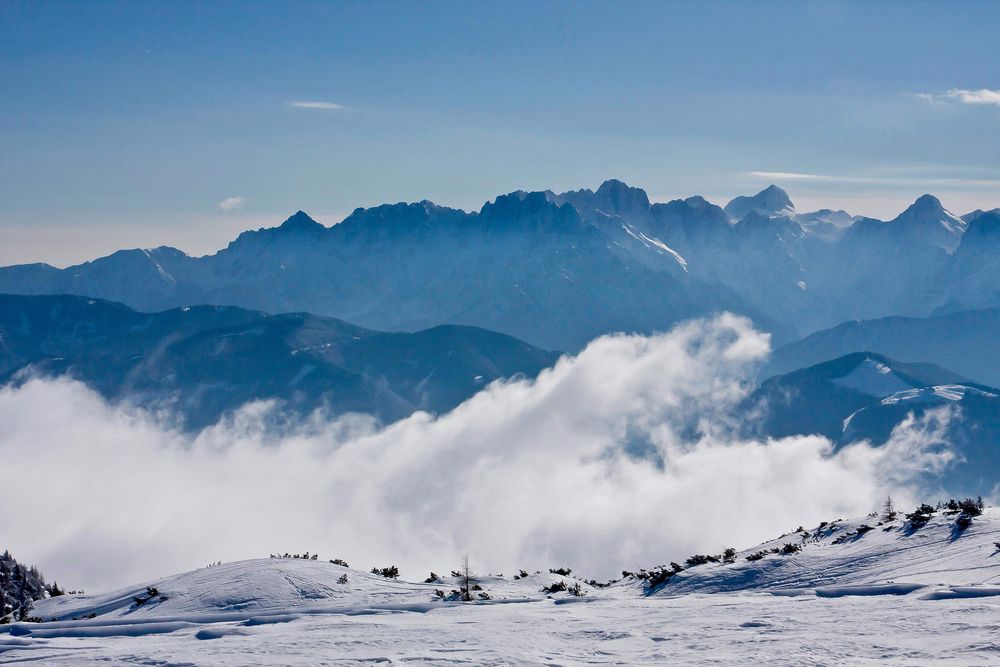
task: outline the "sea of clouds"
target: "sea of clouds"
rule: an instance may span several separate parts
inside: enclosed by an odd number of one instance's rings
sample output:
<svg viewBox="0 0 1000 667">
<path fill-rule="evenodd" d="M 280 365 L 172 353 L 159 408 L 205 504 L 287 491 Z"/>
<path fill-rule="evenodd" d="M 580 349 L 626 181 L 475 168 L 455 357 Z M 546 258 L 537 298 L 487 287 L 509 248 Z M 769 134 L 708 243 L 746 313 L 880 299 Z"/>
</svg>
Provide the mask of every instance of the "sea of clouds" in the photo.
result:
<svg viewBox="0 0 1000 667">
<path fill-rule="evenodd" d="M 328 418 L 319 413 L 289 428 L 273 429 L 274 403 L 254 403 L 195 437 L 175 429 L 169 416 L 108 403 L 82 384 L 69 380 L 38 379 L 0 391 L 1 535 L 16 557 L 35 564 L 65 587 L 99 591 L 221 561 L 260 557 L 277 552 L 319 552 L 323 559 L 341 557 L 357 568 L 398 564 L 405 579 L 453 569 L 467 552 L 476 571 L 498 572 L 566 566 L 587 577 L 609 578 L 621 570 L 680 560 L 693 553 L 747 547 L 801 525 L 871 512 L 891 493 L 900 507 L 921 500 L 920 474 L 945 466 L 951 454 L 941 448 L 946 415 L 903 422 L 882 448 L 858 443 L 839 449 L 820 436 L 756 442 L 733 435 L 732 408 L 746 395 L 752 370 L 769 353 L 769 339 L 740 317 L 724 316 L 688 322 L 661 336 L 611 335 L 597 339 L 576 356 L 566 356 L 536 379 L 496 382 L 449 413 L 437 417 L 421 413 L 385 427 L 364 416 Z"/>
</svg>

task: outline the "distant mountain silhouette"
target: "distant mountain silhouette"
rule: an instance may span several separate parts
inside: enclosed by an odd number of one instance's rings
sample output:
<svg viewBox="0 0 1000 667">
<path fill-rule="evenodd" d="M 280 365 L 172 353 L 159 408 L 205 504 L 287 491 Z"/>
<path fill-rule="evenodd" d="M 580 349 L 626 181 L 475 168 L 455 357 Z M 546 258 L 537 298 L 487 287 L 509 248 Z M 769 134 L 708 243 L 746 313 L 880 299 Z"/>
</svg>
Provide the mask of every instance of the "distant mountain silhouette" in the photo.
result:
<svg viewBox="0 0 1000 667">
<path fill-rule="evenodd" d="M 979 211 L 960 218 L 947 211 L 935 197 L 926 194 L 891 222 L 855 217 L 843 211 L 797 212 L 786 192 L 774 185 L 753 196 L 734 198 L 724 209 L 699 197 L 652 204 L 644 191 L 612 179 L 595 190 L 516 192 L 501 196 L 470 213 L 425 201 L 357 209 L 341 223 L 326 228 L 300 210 L 278 227 L 245 232 L 220 252 L 196 259 L 172 248 L 126 250 L 63 270 L 40 264 L 0 268 L 0 292 L 23 294 L 73 294 L 117 301 L 141 310 L 159 310 L 195 304 L 231 305 L 270 312 L 310 312 L 388 331 L 411 331 L 448 323 L 479 326 L 513 335 L 541 347 L 575 351 L 600 334 L 614 331 L 661 332 L 681 320 L 725 310 L 746 314 L 781 343 L 848 320 L 899 315 L 915 317 L 963 309 L 1000 306 L 1000 235 L 991 232 L 1000 213 Z"/>
<path fill-rule="evenodd" d="M 373 331 L 334 319 L 299 313 L 273 315 L 231 307 L 198 306 L 144 314 L 119 304 L 77 296 L 0 296 L 0 381 L 19 383 L 36 376 L 68 376 L 81 380 L 110 399 L 177 410 L 189 430 L 215 423 L 222 415 L 252 400 L 276 399 L 295 415 L 325 406 L 331 414 L 362 411 L 389 422 L 421 409 L 439 414 L 454 407 L 496 379 L 524 375 L 532 377 L 555 362 L 557 356 L 505 335 L 473 327 L 441 326 L 415 333 L 386 333 Z"/>
<path fill-rule="evenodd" d="M 977 382 L 993 386 L 1000 385 L 1000 308 L 958 312 L 926 318 L 891 317 L 846 322 L 830 329 L 817 332 L 803 339 L 776 349 L 762 372 L 763 377 L 785 373 L 853 352 L 866 350 L 910 362 L 929 362 L 949 368 Z"/>
</svg>

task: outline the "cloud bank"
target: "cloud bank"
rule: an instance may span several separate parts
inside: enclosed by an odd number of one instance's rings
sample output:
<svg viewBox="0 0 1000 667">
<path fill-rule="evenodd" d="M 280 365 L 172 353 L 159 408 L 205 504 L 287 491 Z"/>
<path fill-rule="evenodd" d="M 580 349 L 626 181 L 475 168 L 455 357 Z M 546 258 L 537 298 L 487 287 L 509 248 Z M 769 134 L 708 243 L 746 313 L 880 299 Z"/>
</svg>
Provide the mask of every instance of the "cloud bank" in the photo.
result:
<svg viewBox="0 0 1000 667">
<path fill-rule="evenodd" d="M 480 571 L 504 572 L 567 565 L 588 576 L 611 577 L 624 568 L 647 566 L 729 546 L 745 547 L 803 524 L 871 511 L 890 492 L 901 505 L 916 500 L 915 481 L 920 472 L 946 463 L 933 428 L 911 421 L 901 426 L 884 448 L 855 444 L 833 454 L 831 443 L 817 436 L 759 442 L 729 436 L 726 411 L 745 395 L 747 371 L 767 354 L 770 340 L 741 318 L 725 315 L 713 320 L 689 322 L 659 336 L 604 336 L 531 381 L 496 382 L 445 416 L 418 414 L 384 428 L 359 415 L 327 420 L 320 414 L 279 433 L 267 426 L 275 405 L 254 404 L 192 439 L 170 428 L 168 417 L 110 405 L 72 380 L 33 380 L 16 389 L 0 389 L 0 453 L 6 469 L 0 527 L 8 548 L 66 586 L 101 590 L 219 561 L 259 557 L 278 551 L 318 551 L 323 558 L 344 557 L 355 567 L 398 564 L 405 579 L 449 569 L 465 551 Z"/>
</svg>

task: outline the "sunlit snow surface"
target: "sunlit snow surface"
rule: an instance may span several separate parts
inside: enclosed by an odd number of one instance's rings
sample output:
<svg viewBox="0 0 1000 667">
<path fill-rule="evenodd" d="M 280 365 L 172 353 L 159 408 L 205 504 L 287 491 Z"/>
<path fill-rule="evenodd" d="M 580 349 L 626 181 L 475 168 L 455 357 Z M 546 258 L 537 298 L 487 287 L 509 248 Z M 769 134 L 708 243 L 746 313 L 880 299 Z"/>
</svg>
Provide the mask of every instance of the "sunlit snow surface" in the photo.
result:
<svg viewBox="0 0 1000 667">
<path fill-rule="evenodd" d="M 108 594 L 57 598 L 39 602 L 34 611 L 48 622 L 8 625 L 0 633 L 0 661 L 40 664 L 299 665 L 359 663 L 574 664 L 873 664 L 997 664 L 1000 654 L 1000 555 L 993 542 L 1000 540 L 1000 510 L 990 509 L 963 531 L 955 527 L 956 514 L 937 513 L 926 526 L 913 530 L 902 518 L 882 522 L 878 517 L 836 522 L 806 531 L 797 531 L 739 553 L 734 564 L 710 564 L 691 568 L 651 595 L 631 577 L 604 589 L 582 585 L 585 596 L 545 595 L 540 587 L 565 579 L 552 573 L 534 574 L 518 581 L 488 575 L 479 579 L 494 599 L 475 603 L 433 602 L 434 589 L 452 590 L 452 579 L 430 584 L 399 582 L 320 561 L 273 559 L 244 561 L 198 570 Z M 793 543 L 802 551 L 788 556 L 773 554 L 749 563 L 747 554 Z M 160 597 L 136 606 L 133 597 L 143 597 L 147 585 L 155 586 Z"/>
<path fill-rule="evenodd" d="M 985 397 L 995 397 L 995 394 L 972 387 L 961 385 L 941 385 L 930 387 L 909 389 L 885 398 L 880 402 L 884 405 L 888 405 L 906 402 L 915 403 L 934 402 L 940 399 L 951 401 L 959 401 L 968 395 L 973 395 Z"/>
</svg>

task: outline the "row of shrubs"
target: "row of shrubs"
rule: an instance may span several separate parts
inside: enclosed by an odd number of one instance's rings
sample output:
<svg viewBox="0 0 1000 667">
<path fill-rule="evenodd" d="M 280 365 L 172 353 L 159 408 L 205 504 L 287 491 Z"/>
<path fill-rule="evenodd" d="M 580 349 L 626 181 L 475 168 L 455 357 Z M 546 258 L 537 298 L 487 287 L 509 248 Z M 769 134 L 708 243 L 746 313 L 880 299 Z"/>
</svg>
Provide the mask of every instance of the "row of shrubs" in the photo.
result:
<svg viewBox="0 0 1000 667">
<path fill-rule="evenodd" d="M 695 554 L 686 559 L 683 566 L 675 562 L 645 570 L 632 571 L 622 570 L 622 577 L 642 580 L 648 590 L 656 589 L 687 568 L 713 563 L 729 564 L 735 563 L 737 554 L 736 549 L 729 547 L 720 554 Z M 933 506 L 923 503 L 912 512 L 905 514 L 906 522 L 911 529 L 918 529 L 926 524 L 937 511 L 959 515 L 956 520 L 956 528 L 963 530 L 971 525 L 973 518 L 982 514 L 984 504 L 982 497 L 959 500 L 951 499 Z M 802 551 L 802 544 L 789 542 L 780 547 L 773 547 L 748 554 L 745 558 L 747 562 L 756 562 L 770 555 L 788 556 Z M 476 583 L 468 588 L 464 586 L 447 594 L 439 589 L 434 594 L 440 599 L 471 599 L 474 590 L 480 599 L 489 599 L 489 595 Z M 548 593 L 567 592 L 574 595 L 584 595 L 579 581 L 571 585 L 562 580 L 542 588 L 542 592 Z M 838 545 L 849 539 L 859 537 L 875 528 L 871 525 L 863 524 L 854 530 L 839 536 L 833 543 Z M 395 580 L 400 574 L 397 565 L 383 567 L 373 567 L 371 573 Z M 896 520 L 897 514 L 890 497 L 886 502 L 879 525 Z M 302 555 L 286 553 L 282 555 L 272 554 L 270 558 L 289 558 L 317 560 L 319 556 L 306 552 Z M 823 521 L 816 530 L 816 539 L 820 538 L 825 528 L 831 532 L 837 531 L 836 522 Z M 572 576 L 572 569 L 567 567 L 549 568 L 550 573 L 565 577 Z M 811 534 L 800 526 L 796 531 L 782 535 L 801 534 L 804 543 Z M 432 571 L 424 583 L 437 583 L 443 578 Z M 530 576 L 527 570 L 521 569 L 512 577 L 515 581 Z M 587 584 L 594 587 L 606 587 L 613 582 L 602 583 L 590 579 Z M 459 571 L 451 571 L 451 578 L 460 579 L 469 576 Z M 339 558 L 330 560 L 332 564 L 349 567 L 347 562 Z M 881 515 L 874 511 L 868 517 L 875 518 Z M 338 583 L 347 583 L 346 573 Z"/>
</svg>

